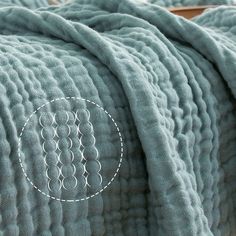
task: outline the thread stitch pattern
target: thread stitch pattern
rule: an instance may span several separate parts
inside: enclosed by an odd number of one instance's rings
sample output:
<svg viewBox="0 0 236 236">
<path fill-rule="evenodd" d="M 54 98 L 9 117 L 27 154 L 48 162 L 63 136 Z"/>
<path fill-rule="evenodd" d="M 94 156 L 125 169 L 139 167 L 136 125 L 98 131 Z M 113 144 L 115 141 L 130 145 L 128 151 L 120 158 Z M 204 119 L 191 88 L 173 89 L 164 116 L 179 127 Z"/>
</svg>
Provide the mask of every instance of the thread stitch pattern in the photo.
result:
<svg viewBox="0 0 236 236">
<path fill-rule="evenodd" d="M 56 130 L 53 125 L 55 122 L 55 117 L 50 113 L 44 113 L 40 115 L 39 119 L 39 123 L 42 128 L 40 133 L 43 140 L 42 147 L 44 153 L 44 157 L 43 159 L 46 166 L 47 187 L 50 191 L 57 190 L 57 191 L 61 189 L 62 183 L 60 179 L 61 171 L 58 165 L 59 161 L 59 158 L 57 153 L 56 152 L 58 144 L 57 143 L 54 139 L 56 135 Z M 52 186 L 53 184 L 53 188 L 52 190 Z"/>
<path fill-rule="evenodd" d="M 88 187 L 92 187 L 91 183 L 90 183 L 92 179 L 99 179 L 99 185 L 103 184 L 102 183 L 102 177 L 100 173 L 101 169 L 101 164 L 98 159 L 99 155 L 98 151 L 95 145 L 96 143 L 96 139 L 94 135 L 94 131 L 92 123 L 90 121 L 90 114 L 89 110 L 86 109 L 82 112 L 77 111 L 75 114 L 75 117 L 78 122 L 78 129 L 80 144 L 82 152 L 82 161 L 84 168 L 84 172 L 85 182 Z M 96 172 L 92 172 L 91 167 L 92 166 L 96 165 Z"/>
</svg>

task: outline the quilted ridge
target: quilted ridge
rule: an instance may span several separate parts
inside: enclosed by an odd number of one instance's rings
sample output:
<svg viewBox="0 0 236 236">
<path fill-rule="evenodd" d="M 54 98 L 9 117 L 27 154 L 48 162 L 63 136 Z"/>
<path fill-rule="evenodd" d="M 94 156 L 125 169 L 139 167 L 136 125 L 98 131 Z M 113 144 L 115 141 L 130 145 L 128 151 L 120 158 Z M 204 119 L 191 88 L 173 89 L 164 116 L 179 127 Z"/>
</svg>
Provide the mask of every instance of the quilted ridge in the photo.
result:
<svg viewBox="0 0 236 236">
<path fill-rule="evenodd" d="M 235 100 L 236 96 L 235 65 L 236 58 L 235 33 L 236 8 L 226 6 L 211 10 L 196 18 L 192 22 L 172 14 L 157 5 L 140 3 L 128 0 L 110 0 L 109 3 L 101 0 L 77 0 L 68 4 L 35 10 L 16 7 L 9 7 L 0 9 L 0 103 L 0 235 L 25 235 L 131 235 L 200 235 L 234 235 L 236 231 L 236 177 L 235 173 L 236 161 L 236 119 Z M 26 179 L 19 163 L 17 148 L 21 130 L 27 119 L 34 110 L 53 99 L 63 97 L 79 97 L 93 101 L 106 109 L 117 122 L 124 139 L 124 157 L 120 172 L 111 185 L 100 194 L 85 201 L 75 202 L 67 202 L 57 201 L 46 197 L 35 190 Z M 118 160 L 119 139 L 107 116 L 98 115 L 96 108 L 90 107 L 94 118 L 92 123 L 97 147 L 101 157 L 101 170 L 108 172 L 110 167 Z M 43 157 L 39 140 L 41 128 L 32 126 L 25 137 L 26 147 L 21 151 L 26 156 L 22 160 L 34 182 L 38 186 L 46 189 L 46 176 L 43 176 Z M 73 112 L 76 108 L 69 100 L 63 100 L 47 108 L 49 112 L 62 111 Z M 74 189 L 71 195 L 78 196 L 80 190 Z M 67 192 L 57 193 L 66 197 Z M 80 107 L 86 107 L 86 103 L 80 103 Z M 64 136 L 69 137 L 65 130 Z M 40 113 L 33 118 L 39 118 Z"/>
</svg>

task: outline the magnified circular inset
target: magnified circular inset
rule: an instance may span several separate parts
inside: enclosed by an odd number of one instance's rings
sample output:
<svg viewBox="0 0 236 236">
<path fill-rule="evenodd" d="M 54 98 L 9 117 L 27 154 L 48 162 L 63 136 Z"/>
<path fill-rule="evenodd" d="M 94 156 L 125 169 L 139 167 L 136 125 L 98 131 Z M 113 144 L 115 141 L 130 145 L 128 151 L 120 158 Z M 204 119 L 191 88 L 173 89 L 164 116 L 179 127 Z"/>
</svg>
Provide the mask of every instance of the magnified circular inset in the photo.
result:
<svg viewBox="0 0 236 236">
<path fill-rule="evenodd" d="M 86 200 L 99 194 L 107 188 L 113 181 L 117 175 L 121 166 L 123 155 L 123 141 L 121 133 L 117 123 L 110 113 L 98 104 L 90 100 L 78 97 L 61 97 L 52 100 L 43 104 L 30 114 L 22 128 L 19 136 L 18 151 L 19 163 L 24 174 L 29 183 L 38 191 L 42 194 L 52 199 L 67 202 L 76 202 Z"/>
</svg>

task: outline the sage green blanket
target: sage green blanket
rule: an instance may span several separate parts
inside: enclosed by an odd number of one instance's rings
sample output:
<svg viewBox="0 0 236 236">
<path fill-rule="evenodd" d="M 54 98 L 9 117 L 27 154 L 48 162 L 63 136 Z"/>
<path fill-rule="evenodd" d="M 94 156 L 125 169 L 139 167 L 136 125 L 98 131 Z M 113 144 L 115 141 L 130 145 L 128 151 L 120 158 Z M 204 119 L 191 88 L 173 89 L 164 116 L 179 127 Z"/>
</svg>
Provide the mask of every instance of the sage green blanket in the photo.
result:
<svg viewBox="0 0 236 236">
<path fill-rule="evenodd" d="M 209 11 L 191 21 L 175 16 L 157 5 L 128 0 L 79 0 L 70 3 L 33 10 L 17 6 L 0 7 L 0 198 L 0 235 L 9 236 L 43 235 L 92 236 L 147 236 L 193 236 L 232 236 L 236 235 L 236 46 L 236 8 L 224 6 Z"/>
</svg>

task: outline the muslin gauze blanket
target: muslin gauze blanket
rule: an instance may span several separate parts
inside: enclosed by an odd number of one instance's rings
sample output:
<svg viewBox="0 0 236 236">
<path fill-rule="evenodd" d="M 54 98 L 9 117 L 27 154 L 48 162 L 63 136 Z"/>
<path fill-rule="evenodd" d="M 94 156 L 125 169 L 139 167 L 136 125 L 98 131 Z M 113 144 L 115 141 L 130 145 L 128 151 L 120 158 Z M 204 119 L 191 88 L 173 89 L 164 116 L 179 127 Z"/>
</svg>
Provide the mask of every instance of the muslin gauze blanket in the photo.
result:
<svg viewBox="0 0 236 236">
<path fill-rule="evenodd" d="M 191 21 L 174 15 L 157 5 L 128 0 L 77 0 L 70 3 L 33 10 L 18 6 L 0 7 L 0 235 L 9 236 L 63 236 L 148 236 L 236 236 L 236 74 L 236 7 L 223 6 L 209 10 Z"/>
</svg>

